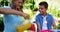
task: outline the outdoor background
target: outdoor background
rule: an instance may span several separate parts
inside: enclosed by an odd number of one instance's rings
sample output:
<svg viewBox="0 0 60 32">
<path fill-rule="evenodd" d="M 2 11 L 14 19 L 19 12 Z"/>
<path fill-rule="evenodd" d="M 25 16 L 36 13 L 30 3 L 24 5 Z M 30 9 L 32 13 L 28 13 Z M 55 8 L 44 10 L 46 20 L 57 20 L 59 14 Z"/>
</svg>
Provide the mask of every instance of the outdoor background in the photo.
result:
<svg viewBox="0 0 60 32">
<path fill-rule="evenodd" d="M 60 0 L 25 0 L 23 7 L 24 5 L 23 9 L 23 13 L 24 12 L 30 15 L 30 18 L 34 20 L 32 21 L 35 21 L 35 17 L 37 13 L 38 15 L 38 11 L 39 5 L 38 4 L 42 1 L 46 1 L 49 5 L 47 12 L 50 14 L 52 14 L 55 20 L 55 22 L 58 28 L 60 29 L 60 23 L 59 25 L 60 15 Z M 10 6 L 11 0 L 0 0 L 0 8 L 6 6 Z M 0 14 L 0 32 L 2 32 L 4 28 L 3 19 L 3 14 Z"/>
</svg>

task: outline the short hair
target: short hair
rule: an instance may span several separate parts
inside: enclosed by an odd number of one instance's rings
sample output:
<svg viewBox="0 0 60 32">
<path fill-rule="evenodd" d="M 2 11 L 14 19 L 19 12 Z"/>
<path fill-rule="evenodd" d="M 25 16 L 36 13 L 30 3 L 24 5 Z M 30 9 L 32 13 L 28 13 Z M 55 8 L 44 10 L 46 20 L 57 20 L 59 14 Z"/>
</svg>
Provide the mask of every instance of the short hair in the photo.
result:
<svg viewBox="0 0 60 32">
<path fill-rule="evenodd" d="M 43 1 L 38 4 L 40 5 L 44 5 L 45 8 L 48 8 L 48 3 L 44 1 Z"/>
</svg>

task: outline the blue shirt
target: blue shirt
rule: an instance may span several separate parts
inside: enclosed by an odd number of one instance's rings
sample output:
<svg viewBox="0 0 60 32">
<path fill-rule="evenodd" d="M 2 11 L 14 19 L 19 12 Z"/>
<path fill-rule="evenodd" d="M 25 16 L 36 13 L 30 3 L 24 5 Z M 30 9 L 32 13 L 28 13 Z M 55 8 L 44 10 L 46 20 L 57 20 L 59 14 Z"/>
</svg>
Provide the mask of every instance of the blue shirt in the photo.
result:
<svg viewBox="0 0 60 32">
<path fill-rule="evenodd" d="M 4 14 L 3 20 L 4 22 L 4 32 L 16 32 L 16 28 L 17 26 L 22 24 L 22 16 L 18 15 L 19 16 L 12 14 Z M 11 8 L 9 7 L 4 7 L 7 8 Z"/>
<path fill-rule="evenodd" d="M 54 18 L 52 17 L 53 16 L 47 13 L 46 15 L 47 17 L 46 16 L 47 26 L 48 30 L 51 30 L 52 28 L 52 23 L 54 23 Z M 43 20 L 42 14 L 38 14 L 36 17 L 36 23 L 38 24 L 39 22 L 40 26 L 40 27 L 42 30 Z"/>
</svg>

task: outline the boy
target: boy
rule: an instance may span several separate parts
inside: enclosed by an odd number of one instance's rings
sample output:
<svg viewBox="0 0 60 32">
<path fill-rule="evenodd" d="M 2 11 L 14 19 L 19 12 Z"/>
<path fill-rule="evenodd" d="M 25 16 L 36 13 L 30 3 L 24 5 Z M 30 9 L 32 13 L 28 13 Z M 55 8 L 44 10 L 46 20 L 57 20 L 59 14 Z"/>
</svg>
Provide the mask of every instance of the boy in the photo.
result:
<svg viewBox="0 0 60 32">
<path fill-rule="evenodd" d="M 51 15 L 46 12 L 48 8 L 48 3 L 44 1 L 42 2 L 40 2 L 39 5 L 39 12 L 41 13 L 36 16 L 36 21 L 38 29 L 38 32 L 42 30 L 51 30 L 52 29 L 52 25 L 56 30 L 57 28 L 55 24 L 54 19 L 52 16 L 53 15 Z"/>
</svg>

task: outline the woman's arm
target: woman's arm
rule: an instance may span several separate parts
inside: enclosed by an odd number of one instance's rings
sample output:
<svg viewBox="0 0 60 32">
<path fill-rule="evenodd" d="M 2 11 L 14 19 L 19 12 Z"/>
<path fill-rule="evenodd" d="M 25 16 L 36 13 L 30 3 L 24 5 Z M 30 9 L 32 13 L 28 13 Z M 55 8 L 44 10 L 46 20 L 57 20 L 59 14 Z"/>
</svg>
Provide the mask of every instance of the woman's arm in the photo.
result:
<svg viewBox="0 0 60 32">
<path fill-rule="evenodd" d="M 29 15 L 24 13 L 23 12 L 12 9 L 2 8 L 0 8 L 0 14 L 14 14 L 23 16 L 26 20 L 27 19 L 29 18 Z"/>
</svg>

